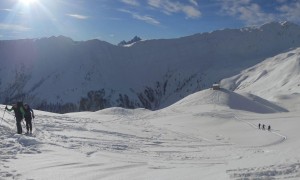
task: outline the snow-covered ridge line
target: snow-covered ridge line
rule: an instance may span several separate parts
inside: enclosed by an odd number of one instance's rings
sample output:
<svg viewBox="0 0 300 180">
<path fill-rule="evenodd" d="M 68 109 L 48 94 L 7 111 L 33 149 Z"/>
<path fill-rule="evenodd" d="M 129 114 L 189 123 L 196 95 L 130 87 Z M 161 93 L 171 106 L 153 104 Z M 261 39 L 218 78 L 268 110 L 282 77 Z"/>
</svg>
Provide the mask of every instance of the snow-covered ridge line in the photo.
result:
<svg viewBox="0 0 300 180">
<path fill-rule="evenodd" d="M 280 105 L 292 111 L 300 110 L 300 80 L 300 48 L 296 48 L 296 49 L 271 57 L 260 63 L 243 71 L 239 74 L 230 78 L 222 80 L 221 85 L 228 89 L 233 90 L 239 93 L 250 92 L 257 96 L 263 97 L 270 101 L 276 102 Z"/>
<path fill-rule="evenodd" d="M 214 83 L 224 78 L 238 74 L 241 70 L 248 68 L 266 59 L 289 49 L 300 46 L 300 26 L 289 23 L 270 23 L 249 31 L 241 31 L 241 29 L 221 30 L 210 33 L 203 33 L 175 39 L 148 40 L 139 42 L 129 47 L 120 47 L 98 40 L 94 40 L 78 42 L 63 36 L 31 40 L 0 41 L 0 57 L 1 61 L 0 76 L 0 101 L 4 104 L 10 104 L 16 101 L 21 100 L 28 102 L 35 108 L 54 112 L 93 111 L 110 107 L 143 108 L 154 110 L 166 107 L 191 94 L 200 90 L 208 88 Z"/>
</svg>

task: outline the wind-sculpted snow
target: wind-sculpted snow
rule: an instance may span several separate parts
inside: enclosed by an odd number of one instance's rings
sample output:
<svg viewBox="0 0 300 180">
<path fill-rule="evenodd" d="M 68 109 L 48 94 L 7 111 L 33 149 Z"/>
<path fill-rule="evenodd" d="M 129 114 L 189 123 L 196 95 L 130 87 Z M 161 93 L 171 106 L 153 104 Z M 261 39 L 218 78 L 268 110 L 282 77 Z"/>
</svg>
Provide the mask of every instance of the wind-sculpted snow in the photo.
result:
<svg viewBox="0 0 300 180">
<path fill-rule="evenodd" d="M 294 111 L 300 110 L 300 106 L 299 102 L 300 98 L 300 81 L 299 83 L 300 75 L 300 48 L 295 49 L 267 59 L 261 63 L 258 64 L 245 70 L 239 74 L 230 78 L 222 80 L 222 86 L 228 89 L 233 90 L 237 92 L 244 93 L 250 92 L 255 95 L 266 99 L 272 101 L 276 102 L 284 107 L 289 110 Z"/>
<path fill-rule="evenodd" d="M 242 95 L 223 88 L 219 90 L 214 90 L 210 89 L 201 91 L 193 94 L 185 98 L 171 106 L 206 106 L 210 105 L 213 107 L 218 106 L 227 107 L 233 109 L 253 112 L 256 113 L 270 113 L 283 112 L 287 112 L 287 110 L 279 106 L 261 98 L 254 95 L 248 94 Z"/>
<path fill-rule="evenodd" d="M 273 165 L 264 167 L 260 167 L 250 168 L 240 169 L 228 170 L 227 173 L 229 173 L 231 178 L 234 179 L 299 179 L 300 177 L 299 170 L 300 172 L 300 163 L 295 163 L 293 164 L 289 164 Z"/>
<path fill-rule="evenodd" d="M 299 137 L 299 122 L 300 114 L 296 112 L 274 113 L 256 113 L 247 111 L 247 105 L 254 106 L 246 97 L 224 90 L 220 91 L 207 90 L 186 97 L 176 104 L 165 109 L 154 111 L 143 109 L 134 110 L 119 108 L 111 108 L 95 112 L 83 112 L 64 114 L 49 113 L 35 110 L 34 129 L 33 136 L 15 135 L 15 121 L 13 115 L 6 112 L 0 126 L 0 179 L 30 179 L 34 180 L 45 179 L 71 179 L 75 180 L 88 179 L 134 179 L 185 179 L 190 180 L 205 179 L 295 179 L 300 178 L 300 155 L 296 150 L 300 148 Z M 244 110 L 229 108 L 231 100 L 244 106 Z M 262 130 L 257 127 L 258 123 L 272 126 L 271 130 Z M 3 116 L 3 106 L 1 106 L 0 112 Z"/>
</svg>

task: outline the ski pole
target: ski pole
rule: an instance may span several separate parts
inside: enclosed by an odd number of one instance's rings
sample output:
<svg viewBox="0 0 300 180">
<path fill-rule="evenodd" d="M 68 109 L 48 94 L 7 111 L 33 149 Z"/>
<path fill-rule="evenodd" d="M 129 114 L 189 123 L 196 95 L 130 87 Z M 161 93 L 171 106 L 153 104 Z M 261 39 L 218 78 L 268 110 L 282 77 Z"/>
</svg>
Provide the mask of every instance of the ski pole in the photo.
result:
<svg viewBox="0 0 300 180">
<path fill-rule="evenodd" d="M 2 124 L 3 119 L 4 121 L 4 117 L 6 110 L 7 106 L 6 106 L 2 117 L 1 124 Z"/>
<path fill-rule="evenodd" d="M 31 133 L 32 131 L 33 133 L 33 129 L 35 128 L 35 122 L 33 117 L 32 119 L 32 123 L 31 121 L 32 125 L 31 123 L 32 129 Z"/>
</svg>

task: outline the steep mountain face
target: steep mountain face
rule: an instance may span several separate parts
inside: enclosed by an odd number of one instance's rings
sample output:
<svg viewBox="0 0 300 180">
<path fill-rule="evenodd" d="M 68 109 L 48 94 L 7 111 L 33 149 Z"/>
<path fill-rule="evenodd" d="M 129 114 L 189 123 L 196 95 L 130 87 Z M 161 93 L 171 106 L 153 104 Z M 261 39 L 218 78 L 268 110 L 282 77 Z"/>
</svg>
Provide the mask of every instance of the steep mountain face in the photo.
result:
<svg viewBox="0 0 300 180">
<path fill-rule="evenodd" d="M 225 79 L 221 81 L 222 86 L 228 89 L 233 90 L 237 92 L 249 92 L 256 95 L 278 103 L 284 106 L 288 109 L 292 111 L 296 110 L 300 110 L 300 48 L 295 49 L 267 59 L 264 61 L 254 66 L 243 71 L 239 74 L 230 78 Z"/>
<path fill-rule="evenodd" d="M 177 39 L 140 41 L 129 47 L 115 46 L 99 40 L 94 40 L 79 42 L 62 36 L 39 39 L 18 40 L 10 41 L 0 41 L 0 103 L 7 104 L 22 100 L 30 103 L 34 108 L 61 113 L 73 111 L 97 110 L 114 106 L 130 108 L 143 107 L 149 109 L 158 109 L 169 105 L 194 92 L 210 87 L 212 83 L 219 81 L 224 78 L 237 74 L 242 70 L 250 67 L 270 57 L 292 48 L 300 46 L 300 26 L 286 22 L 284 23 L 269 23 L 260 27 L 237 29 L 229 29 L 194 35 Z"/>
</svg>

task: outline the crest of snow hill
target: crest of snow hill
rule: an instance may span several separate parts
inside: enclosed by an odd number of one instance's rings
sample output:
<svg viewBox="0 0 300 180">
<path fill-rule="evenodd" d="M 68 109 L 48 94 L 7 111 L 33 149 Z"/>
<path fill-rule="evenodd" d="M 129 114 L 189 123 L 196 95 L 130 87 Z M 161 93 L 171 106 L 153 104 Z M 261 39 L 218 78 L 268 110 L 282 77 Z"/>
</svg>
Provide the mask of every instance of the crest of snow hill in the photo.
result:
<svg viewBox="0 0 300 180">
<path fill-rule="evenodd" d="M 62 36 L 38 39 L 10 40 L 0 41 L 0 103 L 9 104 L 22 100 L 31 104 L 33 108 L 62 113 L 76 111 L 94 111 L 110 107 L 145 108 L 153 110 L 166 107 L 193 93 L 210 87 L 214 83 L 226 78 L 233 77 L 222 81 L 222 84 L 231 90 L 246 92 L 251 92 L 253 96 L 258 96 L 272 101 L 289 99 L 291 94 L 298 97 L 299 87 L 299 58 L 300 36 L 300 26 L 287 22 L 281 23 L 273 22 L 257 27 L 234 29 L 227 29 L 193 35 L 176 39 L 167 39 L 136 41 L 129 46 L 116 46 L 99 40 L 77 41 Z M 288 62 L 294 63 L 291 66 Z"/>
</svg>

